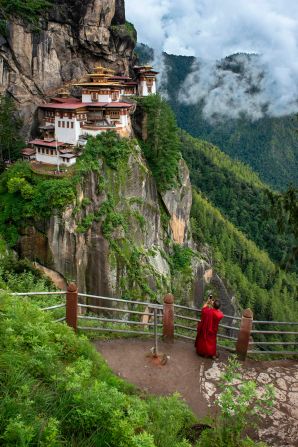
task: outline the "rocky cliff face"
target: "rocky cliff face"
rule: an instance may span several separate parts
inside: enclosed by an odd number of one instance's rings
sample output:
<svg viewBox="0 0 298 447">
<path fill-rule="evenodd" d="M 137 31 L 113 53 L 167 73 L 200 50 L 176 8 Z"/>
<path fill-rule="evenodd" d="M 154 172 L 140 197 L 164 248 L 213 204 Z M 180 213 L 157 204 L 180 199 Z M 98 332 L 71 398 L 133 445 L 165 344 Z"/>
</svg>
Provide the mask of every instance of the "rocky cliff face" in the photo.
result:
<svg viewBox="0 0 298 447">
<path fill-rule="evenodd" d="M 36 106 L 46 97 L 52 94 L 64 84 L 79 79 L 92 70 L 95 64 L 100 64 L 115 68 L 119 72 L 128 73 L 133 61 L 133 51 L 136 39 L 136 35 L 126 26 L 124 0 L 87 0 L 83 1 L 75 0 L 54 0 L 54 5 L 40 21 L 38 29 L 17 19 L 10 21 L 7 36 L 0 36 L 0 89 L 9 93 L 16 101 L 24 122 L 24 129 L 25 133 L 30 131 Z"/>
<path fill-rule="evenodd" d="M 99 295 L 110 296 L 128 293 L 142 298 L 147 295 L 147 285 L 158 297 L 172 289 L 173 278 L 179 274 L 171 272 L 171 250 L 173 243 L 190 245 L 189 217 L 192 200 L 192 195 L 188 169 L 182 160 L 180 166 L 181 186 L 162 197 L 158 193 L 156 185 L 138 146 L 136 144 L 126 164 L 115 172 L 103 165 L 99 172 L 90 172 L 78 188 L 77 195 L 77 203 L 68 207 L 61 216 L 53 215 L 50 221 L 37 223 L 34 227 L 27 228 L 23 233 L 20 244 L 20 254 L 58 272 L 68 279 L 76 281 L 80 290 Z M 105 231 L 107 224 L 107 214 L 100 219 L 92 218 L 91 226 L 82 232 L 78 231 L 88 216 L 95 216 L 98 210 L 105 208 L 109 202 L 115 206 L 109 211 L 114 219 L 120 221 L 123 216 L 126 223 L 123 227 L 115 225 L 108 237 Z M 180 276 L 181 290 L 185 291 L 188 286 L 188 296 L 183 297 L 184 301 L 192 302 L 192 276 L 185 278 Z"/>
</svg>

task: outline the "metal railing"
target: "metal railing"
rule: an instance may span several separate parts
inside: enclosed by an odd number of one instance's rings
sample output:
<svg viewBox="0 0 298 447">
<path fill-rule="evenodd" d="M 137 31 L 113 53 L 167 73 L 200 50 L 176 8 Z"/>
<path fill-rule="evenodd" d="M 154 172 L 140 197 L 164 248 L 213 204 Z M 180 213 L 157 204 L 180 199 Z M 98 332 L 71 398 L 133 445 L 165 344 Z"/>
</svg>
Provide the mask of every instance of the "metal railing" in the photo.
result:
<svg viewBox="0 0 298 447">
<path fill-rule="evenodd" d="M 251 331 L 252 337 L 249 344 L 248 354 L 263 354 L 278 355 L 298 355 L 298 348 L 296 351 L 294 346 L 298 346 L 298 322 L 285 322 L 253 320 L 253 328 Z M 259 327 L 264 325 L 272 325 L 280 329 L 273 330 L 259 329 L 258 328 Z M 292 347 L 292 350 L 287 349 L 279 350 L 274 350 L 268 349 L 272 346 L 286 347 Z M 293 340 L 282 340 L 288 336 L 292 336 Z M 268 339 L 264 341 L 264 335 Z M 293 330 L 296 325 L 297 331 Z M 281 338 L 277 341 L 275 337 Z M 256 349 L 251 349 L 252 347 Z M 257 329 L 255 329 L 256 325 Z"/>
<path fill-rule="evenodd" d="M 163 318 L 164 314 L 164 305 L 141 301 L 101 296 L 83 293 L 68 289 L 68 291 L 48 292 L 36 292 L 16 293 L 12 295 L 21 297 L 28 296 L 66 296 L 66 302 L 54 304 L 40 309 L 46 312 L 54 312 L 66 307 L 66 314 L 54 320 L 56 323 L 65 321 L 76 330 L 149 336 L 155 339 L 155 352 L 157 352 L 157 342 L 158 336 L 164 335 L 159 329 L 165 330 Z M 250 326 L 243 327 L 246 323 L 245 311 L 242 317 L 228 315 L 224 315 L 223 323 L 219 324 L 218 339 L 218 346 L 231 352 L 239 352 L 238 344 L 244 332 L 247 339 L 245 354 L 285 355 L 292 356 L 298 355 L 298 329 L 298 322 L 285 322 L 252 320 L 251 314 Z M 176 304 L 172 304 L 173 311 L 172 316 L 175 337 L 195 342 L 197 326 L 200 321 L 199 316 L 202 309 Z M 281 348 L 274 350 L 276 346 Z"/>
<path fill-rule="evenodd" d="M 78 324 L 77 329 L 83 331 L 112 332 L 117 333 L 139 335 L 152 335 L 156 333 L 156 336 L 163 335 L 158 331 L 158 327 L 162 327 L 161 319 L 163 306 L 147 302 L 100 296 L 82 293 L 78 293 L 78 298 L 90 299 L 100 301 L 100 305 L 94 304 L 87 304 L 80 302 L 78 304 L 79 313 L 78 318 L 79 322 L 89 321 L 93 324 L 83 326 Z M 106 316 L 94 316 L 94 313 L 90 314 L 87 311 L 101 311 Z M 113 317 L 113 313 L 120 314 L 124 314 L 126 318 Z M 112 303 L 116 303 L 123 307 L 112 307 Z M 93 325 L 96 322 L 104 323 L 98 326 Z M 119 328 L 119 325 L 128 326 L 128 328 Z M 144 317 L 147 317 L 147 321 L 144 321 Z M 103 304 L 108 301 L 108 305 Z M 82 313 L 83 310 L 87 313 Z M 132 330 L 131 326 L 135 327 Z"/>
</svg>

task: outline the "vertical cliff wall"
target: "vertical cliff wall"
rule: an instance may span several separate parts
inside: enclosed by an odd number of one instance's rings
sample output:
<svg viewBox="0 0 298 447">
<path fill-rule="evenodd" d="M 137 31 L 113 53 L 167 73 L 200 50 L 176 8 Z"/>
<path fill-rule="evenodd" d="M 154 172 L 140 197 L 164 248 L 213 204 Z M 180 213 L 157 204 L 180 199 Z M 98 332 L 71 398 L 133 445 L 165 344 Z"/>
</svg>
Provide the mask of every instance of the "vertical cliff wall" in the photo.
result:
<svg viewBox="0 0 298 447">
<path fill-rule="evenodd" d="M 120 72 L 128 73 L 133 63 L 133 51 L 137 37 L 132 30 L 126 26 L 124 0 L 87 0 L 83 1 L 75 0 L 53 0 L 53 5 L 40 20 L 38 27 L 33 26 L 18 19 L 11 20 L 8 24 L 7 34 L 0 36 L 0 90 L 8 92 L 16 101 L 24 122 L 24 128 L 27 134 L 31 127 L 36 106 L 48 95 L 54 94 L 55 90 L 64 84 L 81 78 L 97 64 L 107 65 Z"/>
<path fill-rule="evenodd" d="M 193 277 L 191 273 L 184 275 L 173 269 L 173 245 L 180 244 L 186 246 L 190 245 L 189 221 L 192 195 L 188 169 L 182 160 L 180 166 L 181 184 L 164 198 L 160 196 L 154 179 L 136 142 L 130 142 L 131 151 L 129 157 L 117 164 L 117 169 L 110 169 L 105 162 L 99 159 L 99 168 L 88 172 L 77 187 L 77 198 L 61 215 L 55 214 L 48 220 L 36 221 L 34 225 L 23 229 L 19 245 L 19 251 L 22 257 L 26 257 L 58 272 L 67 279 L 76 281 L 81 291 L 107 296 L 127 294 L 138 299 L 147 298 L 160 298 L 178 284 L 181 291 L 179 298 L 185 302 L 191 302 Z M 174 222 L 178 215 L 181 231 L 177 232 Z"/>
</svg>

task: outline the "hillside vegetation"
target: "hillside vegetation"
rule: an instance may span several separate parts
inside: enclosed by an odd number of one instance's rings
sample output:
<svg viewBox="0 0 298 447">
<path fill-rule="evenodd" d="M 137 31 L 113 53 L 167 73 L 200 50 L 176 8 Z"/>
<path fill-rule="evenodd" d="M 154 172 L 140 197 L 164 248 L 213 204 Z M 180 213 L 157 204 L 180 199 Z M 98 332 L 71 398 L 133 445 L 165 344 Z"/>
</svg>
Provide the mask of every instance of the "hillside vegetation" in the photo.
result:
<svg viewBox="0 0 298 447">
<path fill-rule="evenodd" d="M 20 302 L 2 293 L 0 297 L 0 343 L 1 347 L 0 360 L 1 364 L 0 375 L 0 444 L 7 446 L 32 446 L 57 447 L 61 446 L 162 447 L 190 447 L 189 443 L 183 440 L 187 430 L 195 421 L 194 417 L 183 402 L 176 396 L 164 398 L 153 398 L 141 399 L 132 386 L 113 375 L 102 358 L 95 351 L 87 339 L 75 335 L 71 329 L 64 325 L 52 323 L 49 316 L 25 299 Z M 168 430 L 168 421 L 171 421 L 171 430 Z"/>
<path fill-rule="evenodd" d="M 209 243 L 212 248 L 213 259 L 216 269 L 225 280 L 227 285 L 234 293 L 242 308 L 250 307 L 254 313 L 254 318 L 258 320 L 289 321 L 298 321 L 298 283 L 296 274 L 288 274 L 278 268 L 270 259 L 266 252 L 262 251 L 230 222 L 206 199 L 199 193 L 194 190 L 192 214 L 193 235 L 199 244 Z"/>
<path fill-rule="evenodd" d="M 208 142 L 193 138 L 185 132 L 181 132 L 182 153 L 190 169 L 192 184 L 202 192 L 214 206 L 218 208 L 226 218 L 244 233 L 247 237 L 255 242 L 258 247 L 267 251 L 273 261 L 283 265 L 289 257 L 295 243 L 295 238 L 288 227 L 281 235 L 278 227 L 276 218 L 270 215 L 270 211 L 268 195 L 269 189 L 250 168 L 239 162 L 235 162 L 217 148 Z M 297 263 L 291 268 L 297 271 Z"/>
</svg>

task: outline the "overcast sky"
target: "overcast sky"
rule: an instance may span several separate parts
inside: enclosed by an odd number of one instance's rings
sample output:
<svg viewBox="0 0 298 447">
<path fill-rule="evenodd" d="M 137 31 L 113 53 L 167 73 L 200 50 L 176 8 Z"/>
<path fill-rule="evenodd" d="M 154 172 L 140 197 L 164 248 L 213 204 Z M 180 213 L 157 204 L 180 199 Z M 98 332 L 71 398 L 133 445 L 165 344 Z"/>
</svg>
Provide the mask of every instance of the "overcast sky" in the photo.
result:
<svg viewBox="0 0 298 447">
<path fill-rule="evenodd" d="M 259 53 L 262 58 L 262 64 L 266 65 L 267 79 L 263 86 L 265 95 L 272 97 L 272 113 L 276 115 L 282 115 L 297 109 L 296 102 L 298 95 L 298 0 L 145 0 L 126 0 L 126 18 L 134 24 L 138 32 L 138 41 L 147 44 L 157 50 L 163 50 L 170 54 L 189 55 L 200 57 L 209 64 L 225 56 L 238 52 Z"/>
<path fill-rule="evenodd" d="M 162 49 L 168 53 L 199 56 L 205 58 L 219 58 L 237 52 L 257 52 L 262 53 L 271 49 L 275 52 L 277 48 L 297 51 L 298 25 L 298 0 L 149 0 L 145 2 L 138 0 L 126 0 L 126 14 L 129 21 L 133 22 L 137 29 L 140 42 L 146 43 L 156 49 Z"/>
</svg>

